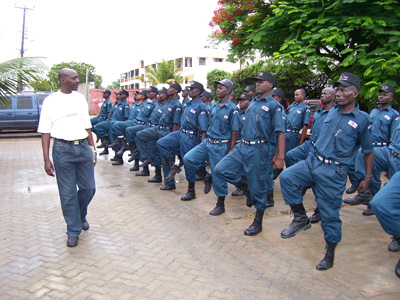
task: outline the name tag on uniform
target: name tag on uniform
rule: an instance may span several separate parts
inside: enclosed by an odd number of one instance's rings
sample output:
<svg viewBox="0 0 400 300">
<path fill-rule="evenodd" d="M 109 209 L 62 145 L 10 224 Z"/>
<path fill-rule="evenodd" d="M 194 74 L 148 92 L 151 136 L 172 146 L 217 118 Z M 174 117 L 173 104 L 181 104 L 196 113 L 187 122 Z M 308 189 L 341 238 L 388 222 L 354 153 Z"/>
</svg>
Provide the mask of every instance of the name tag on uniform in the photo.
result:
<svg viewBox="0 0 400 300">
<path fill-rule="evenodd" d="M 301 114 L 301 111 L 298 110 L 297 113 L 300 114 Z"/>
<path fill-rule="evenodd" d="M 119 110 L 122 110 L 122 107 L 119 107 Z"/>
<path fill-rule="evenodd" d="M 243 117 L 242 120 L 245 121 L 245 117 Z"/>
<path fill-rule="evenodd" d="M 199 114 L 207 114 L 205 113 L 207 112 L 203 111 Z"/>
<path fill-rule="evenodd" d="M 152 106 L 147 106 L 148 109 L 152 108 L 150 107 Z"/>
<path fill-rule="evenodd" d="M 389 117 L 391 116 L 386 115 L 384 117 L 388 120 L 392 119 Z"/>
<path fill-rule="evenodd" d="M 237 114 L 238 112 L 236 109 L 233 113 L 233 114 Z"/>
<path fill-rule="evenodd" d="M 138 109 L 136 110 L 139 112 L 142 110 Z"/>
<path fill-rule="evenodd" d="M 358 124 L 351 120 L 347 123 L 354 128 L 357 128 L 358 126 Z"/>
<path fill-rule="evenodd" d="M 172 109 L 170 108 L 168 108 L 168 111 L 172 111 Z"/>
<path fill-rule="evenodd" d="M 157 111 L 160 113 L 162 113 L 162 110 L 160 109 Z"/>
<path fill-rule="evenodd" d="M 228 115 L 224 115 L 224 119 L 228 119 Z"/>
<path fill-rule="evenodd" d="M 269 107 L 265 106 L 262 106 L 261 108 L 266 111 L 268 112 L 269 111 Z"/>
<path fill-rule="evenodd" d="M 196 114 L 196 111 L 193 109 L 191 109 L 190 112 L 194 114 Z"/>
<path fill-rule="evenodd" d="M 175 110 L 180 111 L 181 111 L 181 108 L 179 107 Z"/>
</svg>

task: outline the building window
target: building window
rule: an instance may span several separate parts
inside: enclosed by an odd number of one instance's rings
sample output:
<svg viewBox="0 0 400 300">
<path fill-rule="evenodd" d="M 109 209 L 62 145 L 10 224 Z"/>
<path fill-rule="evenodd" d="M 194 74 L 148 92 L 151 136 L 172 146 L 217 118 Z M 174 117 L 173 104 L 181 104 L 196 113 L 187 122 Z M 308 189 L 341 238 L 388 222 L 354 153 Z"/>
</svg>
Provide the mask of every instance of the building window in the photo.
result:
<svg viewBox="0 0 400 300">
<path fill-rule="evenodd" d="M 130 77 L 132 78 L 136 75 L 134 75 L 134 71 L 132 69 Z"/>
<path fill-rule="evenodd" d="M 141 68 L 144 68 L 144 60 L 142 60 L 140 61 L 141 65 Z"/>
<path fill-rule="evenodd" d="M 202 57 L 200 57 L 199 60 L 199 65 L 206 65 L 206 58 Z"/>
<path fill-rule="evenodd" d="M 214 58 L 214 62 L 223 62 L 223 58 Z"/>
<path fill-rule="evenodd" d="M 139 69 L 136 69 L 135 72 L 135 76 L 139 76 Z"/>
<path fill-rule="evenodd" d="M 190 57 L 186 57 L 185 60 L 185 67 L 192 67 L 192 58 Z"/>
<path fill-rule="evenodd" d="M 175 61 L 175 65 L 177 69 L 182 68 L 182 59 L 178 59 Z"/>
<path fill-rule="evenodd" d="M 139 89 L 139 83 L 135 83 L 135 89 Z"/>
</svg>

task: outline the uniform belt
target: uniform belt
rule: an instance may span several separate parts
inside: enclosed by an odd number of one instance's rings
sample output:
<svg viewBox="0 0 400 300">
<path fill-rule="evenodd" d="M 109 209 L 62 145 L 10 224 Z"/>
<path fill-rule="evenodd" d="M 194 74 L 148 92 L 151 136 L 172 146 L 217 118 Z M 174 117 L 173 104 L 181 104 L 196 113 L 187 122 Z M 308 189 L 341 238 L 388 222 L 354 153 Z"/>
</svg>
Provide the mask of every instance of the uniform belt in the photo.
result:
<svg viewBox="0 0 400 300">
<path fill-rule="evenodd" d="M 99 116 L 99 118 L 106 119 L 108 117 L 103 116 Z"/>
<path fill-rule="evenodd" d="M 136 120 L 134 121 L 138 124 L 145 125 L 146 123 L 147 122 Z"/>
<path fill-rule="evenodd" d="M 384 142 L 374 143 L 373 141 L 372 145 L 375 146 L 386 146 L 389 144 Z"/>
<path fill-rule="evenodd" d="M 316 142 L 311 140 L 310 141 L 311 145 L 314 146 Z"/>
<path fill-rule="evenodd" d="M 317 156 L 318 160 L 322 161 L 325 164 L 332 165 L 330 164 L 341 165 L 339 162 L 329 159 L 322 157 L 324 156 L 318 155 Z"/>
<path fill-rule="evenodd" d="M 224 140 L 220 140 L 209 138 L 208 139 L 209 141 L 214 144 L 227 143 L 231 142 L 230 141 L 229 139 Z"/>
<path fill-rule="evenodd" d="M 154 127 L 158 126 L 158 124 L 154 124 L 148 123 L 149 128 L 150 127 Z"/>
<path fill-rule="evenodd" d="M 290 132 L 299 133 L 300 130 L 290 129 L 286 129 L 286 132 Z"/>
<path fill-rule="evenodd" d="M 390 150 L 391 152 L 395 157 L 400 158 L 400 154 L 392 150 Z"/>
<path fill-rule="evenodd" d="M 162 126 L 159 125 L 159 129 L 163 129 L 161 130 L 168 129 L 166 130 L 172 129 L 172 127 L 168 127 Z"/>
<path fill-rule="evenodd" d="M 267 141 L 263 140 L 250 141 L 248 140 L 242 139 L 241 142 L 247 145 L 251 145 L 262 144 L 267 143 L 265 142 Z"/>
<path fill-rule="evenodd" d="M 72 145 L 78 145 L 82 143 L 82 142 L 86 140 L 86 139 L 75 140 L 69 141 L 61 139 L 56 138 L 55 141 L 64 143 Z"/>
<path fill-rule="evenodd" d="M 187 133 L 185 134 L 197 135 L 197 132 L 196 131 L 192 131 L 188 130 L 182 128 L 182 132 Z"/>
</svg>

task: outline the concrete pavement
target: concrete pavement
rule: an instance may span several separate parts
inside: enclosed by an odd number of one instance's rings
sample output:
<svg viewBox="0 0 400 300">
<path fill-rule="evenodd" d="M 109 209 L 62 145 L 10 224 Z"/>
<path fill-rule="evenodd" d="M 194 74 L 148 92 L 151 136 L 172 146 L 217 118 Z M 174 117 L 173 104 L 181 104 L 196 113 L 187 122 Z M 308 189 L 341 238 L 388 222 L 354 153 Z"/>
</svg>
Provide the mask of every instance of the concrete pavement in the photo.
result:
<svg viewBox="0 0 400 300">
<path fill-rule="evenodd" d="M 391 239 L 381 228 L 375 216 L 367 217 L 360 215 L 365 206 L 343 207 L 341 213 L 343 224 L 343 239 L 337 248 L 334 267 L 324 273 L 314 269 L 324 255 L 323 233 L 319 224 L 313 225 L 311 229 L 286 240 L 280 239 L 280 232 L 290 224 L 292 217 L 280 194 L 279 181 L 275 182 L 275 207 L 267 210 L 264 220 L 263 232 L 253 237 L 244 236 L 243 231 L 251 224 L 255 209 L 246 207 L 244 197 L 227 197 L 225 214 L 214 218 L 207 213 L 215 206 L 216 198 L 212 191 L 207 195 L 202 194 L 203 183 L 196 183 L 197 199 L 186 203 L 179 199 L 188 189 L 183 172 L 177 176 L 177 191 L 159 191 L 160 184 L 147 183 L 148 177 L 137 177 L 128 169 L 133 165 L 111 166 L 109 159 L 113 156 L 100 157 L 96 169 L 97 192 L 89 208 L 88 218 L 90 230 L 81 234 L 77 248 L 66 247 L 66 227 L 61 211 L 55 179 L 45 175 L 39 135 L 20 134 L 0 134 L 0 168 L 2 176 L 0 187 L 0 299 L 259 299 L 400 299 L 400 280 L 394 275 L 394 268 L 400 256 L 387 250 Z M 312 192 L 308 191 L 305 197 L 305 204 L 310 216 L 315 205 Z M 230 193 L 235 188 L 229 185 Z"/>
</svg>

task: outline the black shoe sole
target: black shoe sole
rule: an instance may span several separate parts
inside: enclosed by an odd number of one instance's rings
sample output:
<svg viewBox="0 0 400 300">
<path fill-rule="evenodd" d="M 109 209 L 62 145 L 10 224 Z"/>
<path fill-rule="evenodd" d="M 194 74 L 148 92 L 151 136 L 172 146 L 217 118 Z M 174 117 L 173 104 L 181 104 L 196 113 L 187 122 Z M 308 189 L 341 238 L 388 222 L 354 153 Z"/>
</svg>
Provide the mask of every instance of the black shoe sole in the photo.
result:
<svg viewBox="0 0 400 300">
<path fill-rule="evenodd" d="M 312 223 L 308 224 L 305 226 L 299 229 L 295 232 L 290 235 L 282 235 L 281 233 L 281 238 L 285 239 L 293 237 L 299 233 L 299 232 L 304 231 L 305 231 L 311 228 L 312 225 L 310 224 Z"/>
</svg>

